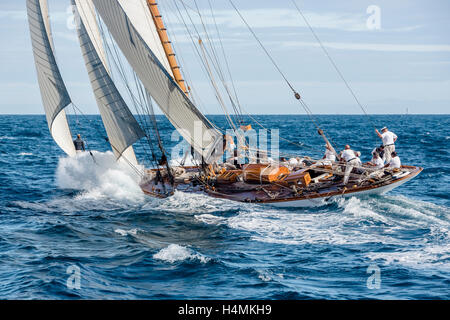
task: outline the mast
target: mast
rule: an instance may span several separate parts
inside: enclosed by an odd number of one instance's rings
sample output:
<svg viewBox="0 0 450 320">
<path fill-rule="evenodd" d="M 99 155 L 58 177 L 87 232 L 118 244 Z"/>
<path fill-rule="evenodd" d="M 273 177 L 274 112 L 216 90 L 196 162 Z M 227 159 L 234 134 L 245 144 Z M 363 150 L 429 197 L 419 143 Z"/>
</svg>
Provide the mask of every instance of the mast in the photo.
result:
<svg viewBox="0 0 450 320">
<path fill-rule="evenodd" d="M 180 71 L 180 67 L 177 62 L 175 53 L 174 53 L 172 45 L 170 41 L 163 21 L 162 16 L 159 11 L 158 6 L 155 0 L 146 0 L 151 14 L 159 36 L 162 45 L 171 69 L 175 80 L 186 95 L 188 95 L 188 91 L 186 87 L 185 82 L 182 76 Z"/>
<path fill-rule="evenodd" d="M 206 163 L 213 160 L 215 154 L 222 144 L 222 135 L 196 107 L 175 80 L 170 69 L 165 68 L 163 62 L 157 56 L 157 51 L 152 50 L 155 45 L 146 40 L 138 30 L 142 24 L 135 12 L 127 11 L 127 5 L 139 0 L 93 0 L 96 9 L 123 54 L 148 93 L 154 100 L 174 127 L 181 135 L 203 158 Z M 159 40 L 157 46 L 161 46 Z"/>
</svg>

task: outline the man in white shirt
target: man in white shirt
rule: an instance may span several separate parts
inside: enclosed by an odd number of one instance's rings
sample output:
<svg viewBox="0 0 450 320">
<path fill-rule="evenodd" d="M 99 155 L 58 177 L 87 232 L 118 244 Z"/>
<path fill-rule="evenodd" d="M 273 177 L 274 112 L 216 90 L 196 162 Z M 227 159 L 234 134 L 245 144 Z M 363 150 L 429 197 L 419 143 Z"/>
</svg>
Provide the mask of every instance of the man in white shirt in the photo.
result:
<svg viewBox="0 0 450 320">
<path fill-rule="evenodd" d="M 343 183 L 346 184 L 348 183 L 349 177 L 353 167 L 358 166 L 358 161 L 357 157 L 355 153 L 350 147 L 349 145 L 346 145 L 344 150 L 341 153 L 341 159 L 343 159 L 344 160 L 346 164 L 345 169 L 344 179 Z"/>
<path fill-rule="evenodd" d="M 335 153 L 332 148 L 329 144 L 326 144 L 325 146 L 326 148 L 325 153 L 322 159 L 316 163 L 319 165 L 331 165 L 336 161 L 336 157 Z"/>
<path fill-rule="evenodd" d="M 373 157 L 370 163 L 370 164 L 374 166 L 378 169 L 380 169 L 384 167 L 384 162 L 383 160 L 378 153 L 379 152 L 374 152 L 373 155 Z"/>
<path fill-rule="evenodd" d="M 399 157 L 395 151 L 390 155 L 392 156 L 390 161 L 389 164 L 386 165 L 386 167 L 393 168 L 401 168 L 401 162 Z"/>
<path fill-rule="evenodd" d="M 360 158 L 361 154 L 361 152 L 357 151 L 355 153 L 358 165 L 358 166 L 362 166 L 362 162 Z"/>
<path fill-rule="evenodd" d="M 382 139 L 384 148 L 385 161 L 388 165 L 389 164 L 391 159 L 391 155 L 395 150 L 395 143 L 398 137 L 394 133 L 389 131 L 387 127 L 384 127 L 381 129 L 382 133 L 380 133 L 376 128 L 375 130 L 378 136 Z"/>
<path fill-rule="evenodd" d="M 331 162 L 335 162 L 336 160 L 336 156 L 331 147 L 329 144 L 326 144 L 326 150 L 323 159 L 327 160 Z"/>
</svg>

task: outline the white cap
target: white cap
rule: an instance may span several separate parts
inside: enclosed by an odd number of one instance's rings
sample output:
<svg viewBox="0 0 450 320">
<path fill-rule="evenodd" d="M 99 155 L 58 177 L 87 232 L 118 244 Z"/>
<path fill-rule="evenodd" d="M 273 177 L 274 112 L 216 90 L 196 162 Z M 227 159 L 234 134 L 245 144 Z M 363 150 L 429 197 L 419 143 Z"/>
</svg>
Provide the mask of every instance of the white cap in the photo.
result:
<svg viewBox="0 0 450 320">
<path fill-rule="evenodd" d="M 387 127 L 384 127 L 380 130 L 384 130 L 388 128 Z"/>
</svg>

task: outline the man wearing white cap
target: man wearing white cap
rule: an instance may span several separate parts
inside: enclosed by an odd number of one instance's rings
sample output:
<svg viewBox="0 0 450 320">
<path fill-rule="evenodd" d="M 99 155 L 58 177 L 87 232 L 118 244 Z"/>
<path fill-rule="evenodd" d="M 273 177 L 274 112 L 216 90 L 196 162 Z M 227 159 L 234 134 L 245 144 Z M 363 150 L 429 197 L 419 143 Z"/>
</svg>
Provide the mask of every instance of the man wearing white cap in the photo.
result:
<svg viewBox="0 0 450 320">
<path fill-rule="evenodd" d="M 382 133 L 380 133 L 376 128 L 375 130 L 378 136 L 382 139 L 384 148 L 385 162 L 386 163 L 390 163 L 391 158 L 392 158 L 391 154 L 395 151 L 395 143 L 397 139 L 397 135 L 396 135 L 392 132 L 389 131 L 387 127 L 384 127 L 381 129 Z"/>
<path fill-rule="evenodd" d="M 344 150 L 341 152 L 341 156 L 340 157 L 343 162 L 344 160 L 346 164 L 345 167 L 345 172 L 344 177 L 343 184 L 347 184 L 349 179 L 350 174 L 354 167 L 358 166 L 358 162 L 356 153 L 351 149 L 349 145 L 346 145 Z"/>
</svg>

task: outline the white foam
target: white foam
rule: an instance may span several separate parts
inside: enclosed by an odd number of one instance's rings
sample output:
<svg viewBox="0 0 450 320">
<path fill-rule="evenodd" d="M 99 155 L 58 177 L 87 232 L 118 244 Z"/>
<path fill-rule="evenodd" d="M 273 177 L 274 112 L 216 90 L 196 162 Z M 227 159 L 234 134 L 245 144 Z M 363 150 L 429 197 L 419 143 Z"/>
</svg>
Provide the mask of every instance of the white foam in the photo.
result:
<svg viewBox="0 0 450 320">
<path fill-rule="evenodd" d="M 374 211 L 371 206 L 369 202 L 362 202 L 360 198 L 352 197 L 349 199 L 342 198 L 338 200 L 339 207 L 343 208 L 343 213 L 348 213 L 353 215 L 358 218 L 368 218 L 385 223 L 388 223 L 388 219 L 380 214 Z"/>
<path fill-rule="evenodd" d="M 227 220 L 227 219 L 223 217 L 219 217 L 211 214 L 203 214 L 199 215 L 195 215 L 194 217 L 201 222 L 212 225 L 219 225 L 226 224 Z"/>
<path fill-rule="evenodd" d="M 225 210 L 229 209 L 232 210 L 236 209 L 236 202 L 215 198 L 200 194 L 195 194 L 176 191 L 174 195 L 160 202 L 157 208 L 162 210 L 175 212 L 186 213 L 209 213 L 213 211 L 221 210 Z"/>
<path fill-rule="evenodd" d="M 268 282 L 272 280 L 272 277 L 270 276 L 268 272 L 262 271 L 258 271 L 258 278 L 263 281 L 266 282 Z"/>
<path fill-rule="evenodd" d="M 4 136 L 0 136 L 0 140 L 14 140 L 18 139 L 16 137 Z"/>
<path fill-rule="evenodd" d="M 24 152 L 17 154 L 20 156 L 29 156 L 33 155 L 33 153 L 29 153 Z"/>
<path fill-rule="evenodd" d="M 325 213 L 307 213 L 281 212 L 266 208 L 257 209 L 257 211 L 243 212 L 236 216 L 228 218 L 226 223 L 230 228 L 247 231 L 251 233 L 251 238 L 256 241 L 281 244 L 304 244 L 319 243 L 348 244 L 385 241 L 387 243 L 389 239 L 368 233 L 363 230 L 358 228 L 346 229 L 344 225 L 354 223 L 356 219 L 352 216 L 347 216 L 339 215 L 333 212 Z"/>
<path fill-rule="evenodd" d="M 114 231 L 122 236 L 126 236 L 131 235 L 136 236 L 138 231 L 138 229 L 136 228 L 128 230 L 121 229 L 117 228 L 119 229 L 115 229 Z"/>
<path fill-rule="evenodd" d="M 450 224 L 450 220 L 449 209 L 432 203 L 407 198 L 403 196 L 384 196 L 385 201 L 377 203 L 380 208 L 390 213 L 403 218 L 409 218 L 412 224 L 423 225 L 435 224 L 449 226 Z"/>
<path fill-rule="evenodd" d="M 160 251 L 153 255 L 153 258 L 167 262 L 172 263 L 187 260 L 198 260 L 202 263 L 206 263 L 211 259 L 204 256 L 199 253 L 197 253 L 190 249 L 186 247 L 175 244 L 171 244 L 165 248 L 160 250 Z"/>
<path fill-rule="evenodd" d="M 385 264 L 392 265 L 401 265 L 405 267 L 419 269 L 440 269 L 450 271 L 450 247 L 447 245 L 433 245 L 429 246 L 424 246 L 418 249 L 393 252 L 380 252 L 367 254 L 367 257 L 372 260 L 383 260 Z"/>
<path fill-rule="evenodd" d="M 139 186 L 140 177 L 125 161 L 117 161 L 111 151 L 105 153 L 93 151 L 94 160 L 89 153 L 83 153 L 71 158 L 60 158 L 56 174 L 56 182 L 60 188 L 79 190 L 84 191 L 77 199 L 90 199 L 94 200 L 102 198 L 112 198 L 133 201 L 142 201 L 145 197 Z"/>
<path fill-rule="evenodd" d="M 406 239 L 399 240 L 397 235 L 406 229 L 427 227 L 433 229 L 438 226 L 441 230 L 436 231 L 438 238 L 448 230 L 448 223 L 439 217 L 445 209 L 436 205 L 408 200 L 410 206 L 416 206 L 412 208 L 401 208 L 406 206 L 405 200 L 388 197 L 373 197 L 368 199 L 350 198 L 343 198 L 336 200 L 337 210 L 326 208 L 324 212 L 311 211 L 310 209 L 300 209 L 293 211 L 272 208 L 267 206 L 240 204 L 238 214 L 231 217 L 222 217 L 216 214 L 204 213 L 195 215 L 195 219 L 206 224 L 217 225 L 225 225 L 231 228 L 249 232 L 252 240 L 263 242 L 285 244 L 326 243 L 340 245 L 348 244 L 379 243 L 397 245 L 401 242 L 407 244 Z M 406 210 L 406 219 L 396 211 Z"/>
</svg>

